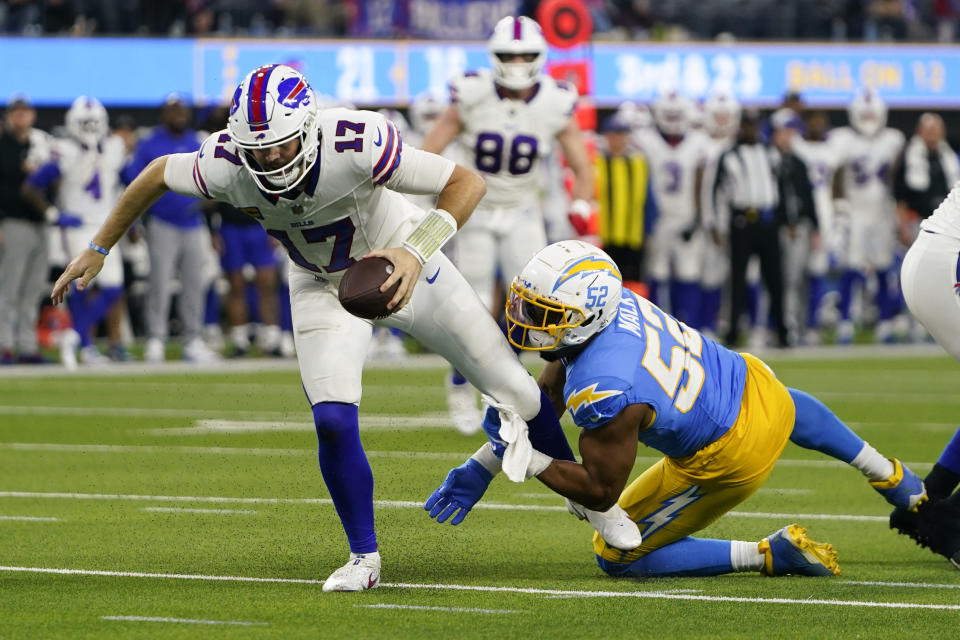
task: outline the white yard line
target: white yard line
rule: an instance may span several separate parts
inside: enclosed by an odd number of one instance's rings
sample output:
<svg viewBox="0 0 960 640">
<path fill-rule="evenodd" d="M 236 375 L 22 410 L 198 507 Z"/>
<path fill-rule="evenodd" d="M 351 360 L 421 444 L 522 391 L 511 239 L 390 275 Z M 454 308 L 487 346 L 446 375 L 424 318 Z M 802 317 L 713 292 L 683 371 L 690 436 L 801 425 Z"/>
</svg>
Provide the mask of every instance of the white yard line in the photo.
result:
<svg viewBox="0 0 960 640">
<path fill-rule="evenodd" d="M 495 609 L 456 607 L 427 606 L 417 605 L 389 604 L 382 603 L 380 604 L 358 604 L 352 605 L 356 608 L 385 609 L 421 610 L 428 611 L 461 612 L 468 613 L 501 614 L 523 613 L 523 610 Z"/>
<path fill-rule="evenodd" d="M 817 599 L 765 598 L 702 595 L 685 593 L 668 593 L 660 591 L 589 591 L 450 584 L 398 583 L 381 583 L 380 587 L 414 590 L 465 591 L 499 593 L 511 593 L 546 596 L 566 596 L 636 598 L 722 602 L 862 607 L 877 608 L 948 610 L 960 610 L 960 605 L 895 602 Z M 28 573 L 92 576 L 239 582 L 297 584 L 323 584 L 322 580 L 308 579 L 186 574 L 170 574 L 34 567 L 0 566 L 0 571 Z"/>
<path fill-rule="evenodd" d="M 946 584 L 924 583 L 898 582 L 866 581 L 840 580 L 836 583 L 841 584 L 897 588 L 901 588 L 905 587 L 910 588 L 943 589 L 960 589 L 960 584 Z"/>
<path fill-rule="evenodd" d="M 253 515 L 258 513 L 254 510 L 213 509 L 187 508 L 170 507 L 145 507 L 140 510 L 148 512 L 169 513 L 213 514 L 211 515 Z"/>
<path fill-rule="evenodd" d="M 109 494 L 41 492 L 0 491 L 0 498 L 29 498 L 52 499 L 88 500 L 222 503 L 253 504 L 293 504 L 332 505 L 332 500 L 327 498 L 228 497 L 220 496 L 179 496 L 128 494 Z M 831 520 L 865 522 L 888 522 L 888 516 L 879 516 L 844 514 L 821 514 L 731 511 L 724 515 L 731 517 L 753 518 L 783 520 Z M 473 508 L 484 510 L 527 511 L 543 511 L 566 512 L 566 507 L 557 505 L 533 505 L 480 502 Z M 375 500 L 374 505 L 381 508 L 402 508 L 423 509 L 423 503 L 418 501 Z"/>
<path fill-rule="evenodd" d="M 101 616 L 102 620 L 119 621 L 150 622 L 199 624 L 208 625 L 258 626 L 269 626 L 269 623 L 263 622 L 235 621 L 192 619 L 161 617 L 129 616 Z"/>
<path fill-rule="evenodd" d="M 0 442 L 0 450 L 7 449 L 19 451 L 48 451 L 98 453 L 175 453 L 225 455 L 282 456 L 316 456 L 316 449 L 262 448 L 173 445 L 116 445 L 96 444 Z M 426 459 L 464 461 L 470 452 L 399 451 L 383 450 L 366 450 L 367 458 Z M 816 468 L 848 468 L 847 464 L 837 460 L 823 459 L 779 459 L 776 465 L 787 467 Z M 932 466 L 932 462 L 905 462 L 908 466 L 915 470 L 924 470 Z M 636 462 L 649 464 L 659 461 L 662 457 L 650 456 L 637 456 Z"/>
<path fill-rule="evenodd" d="M 18 516 L 0 515 L 0 521 L 18 521 L 41 522 L 53 522 L 60 521 L 60 518 L 54 517 L 45 517 L 23 516 Z"/>
</svg>

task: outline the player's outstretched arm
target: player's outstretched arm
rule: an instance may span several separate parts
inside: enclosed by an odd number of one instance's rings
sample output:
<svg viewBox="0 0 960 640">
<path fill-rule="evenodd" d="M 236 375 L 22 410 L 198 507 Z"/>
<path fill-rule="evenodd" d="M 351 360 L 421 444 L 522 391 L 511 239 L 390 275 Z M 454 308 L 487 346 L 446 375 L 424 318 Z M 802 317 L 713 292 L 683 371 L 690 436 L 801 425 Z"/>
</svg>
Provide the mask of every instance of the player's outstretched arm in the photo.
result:
<svg viewBox="0 0 960 640">
<path fill-rule="evenodd" d="M 422 150 L 438 154 L 442 152 L 462 130 L 462 123 L 460 118 L 459 111 L 455 105 L 450 105 L 436 120 L 430 131 L 428 132 L 420 146 Z"/>
<path fill-rule="evenodd" d="M 645 404 L 633 404 L 626 407 L 615 417 L 601 427 L 582 430 L 579 445 L 582 464 L 560 460 L 552 460 L 547 468 L 537 474 L 537 478 L 554 491 L 592 510 L 605 511 L 615 505 L 626 484 L 635 461 L 638 444 L 637 436 L 641 425 L 648 425 L 653 411 Z"/>
<path fill-rule="evenodd" d="M 168 190 L 163 176 L 166 165 L 166 155 L 154 160 L 139 174 L 122 194 L 109 216 L 90 243 L 108 252 L 146 209 Z M 83 290 L 102 268 L 105 255 L 91 247 L 78 254 L 68 265 L 53 287 L 51 298 L 54 304 L 62 303 L 69 283 L 79 278 L 78 289 Z"/>
</svg>

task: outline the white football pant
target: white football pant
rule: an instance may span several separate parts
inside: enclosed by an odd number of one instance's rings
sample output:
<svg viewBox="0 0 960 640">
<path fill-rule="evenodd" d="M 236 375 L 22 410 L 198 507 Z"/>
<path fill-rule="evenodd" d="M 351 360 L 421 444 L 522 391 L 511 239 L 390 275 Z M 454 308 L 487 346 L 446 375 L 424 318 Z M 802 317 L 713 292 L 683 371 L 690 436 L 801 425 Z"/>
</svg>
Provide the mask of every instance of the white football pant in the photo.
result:
<svg viewBox="0 0 960 640">
<path fill-rule="evenodd" d="M 921 230 L 917 238 L 905 256 L 901 271 L 902 291 L 909 309 L 943 348 L 960 362 L 960 291 L 957 287 L 960 276 L 960 240 L 944 235 Z"/>
<path fill-rule="evenodd" d="M 397 328 L 414 337 L 428 348 L 444 357 L 477 388 L 502 403 L 513 406 L 524 420 L 534 417 L 540 411 L 540 392 L 535 380 L 523 367 L 488 310 L 469 284 L 446 256 L 438 252 L 424 265 L 410 302 L 398 313 L 376 321 L 365 320 L 348 313 L 339 303 L 336 284 L 291 263 L 290 280 L 292 315 L 296 348 L 304 388 L 310 405 L 327 401 L 359 404 L 361 397 L 361 374 L 374 325 Z"/>
<path fill-rule="evenodd" d="M 478 294 L 488 310 L 498 318 L 501 310 L 492 308 L 499 301 L 494 299 L 498 266 L 501 273 L 505 290 L 534 255 L 546 246 L 547 242 L 543 219 L 537 207 L 533 206 L 520 209 L 487 208 L 481 207 L 476 209 L 467 222 L 454 237 L 454 261 L 466 280 Z"/>
</svg>

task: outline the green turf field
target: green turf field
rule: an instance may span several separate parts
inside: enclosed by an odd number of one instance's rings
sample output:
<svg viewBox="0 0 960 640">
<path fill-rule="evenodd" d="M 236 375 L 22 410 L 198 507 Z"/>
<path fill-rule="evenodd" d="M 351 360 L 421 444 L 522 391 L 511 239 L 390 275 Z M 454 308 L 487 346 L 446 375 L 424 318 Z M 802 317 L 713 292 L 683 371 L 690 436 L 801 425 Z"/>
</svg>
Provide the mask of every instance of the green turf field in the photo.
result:
<svg viewBox="0 0 960 640">
<path fill-rule="evenodd" d="M 837 548 L 843 575 L 836 578 L 765 578 L 755 574 L 702 579 L 617 580 L 606 577 L 593 561 L 589 526 L 567 515 L 561 500 L 535 481 L 514 485 L 501 476 L 461 526 L 437 525 L 422 511 L 423 500 L 445 475 L 483 442 L 483 435 L 465 439 L 445 424 L 442 369 L 367 370 L 361 416 L 363 438 L 376 479 L 377 522 L 383 565 L 381 588 L 358 594 L 323 594 L 322 579 L 347 559 L 345 539 L 316 465 L 312 424 L 296 371 L 0 378 L 0 638 L 233 637 L 308 638 L 960 638 L 960 571 L 886 528 L 889 508 L 856 471 L 790 444 L 765 488 L 704 532 L 706 536 L 756 540 L 793 521 Z M 816 394 L 877 448 L 925 473 L 960 421 L 960 367 L 946 358 L 770 361 L 783 381 Z M 652 450 L 641 448 L 636 473 L 655 459 Z"/>
</svg>

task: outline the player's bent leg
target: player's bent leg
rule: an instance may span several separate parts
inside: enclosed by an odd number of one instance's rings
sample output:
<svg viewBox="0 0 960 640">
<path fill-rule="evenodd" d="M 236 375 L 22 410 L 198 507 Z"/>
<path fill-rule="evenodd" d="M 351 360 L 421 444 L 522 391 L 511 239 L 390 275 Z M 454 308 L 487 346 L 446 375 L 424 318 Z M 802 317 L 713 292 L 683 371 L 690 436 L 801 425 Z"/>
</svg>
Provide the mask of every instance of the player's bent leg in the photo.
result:
<svg viewBox="0 0 960 640">
<path fill-rule="evenodd" d="M 660 577 L 713 576 L 734 572 L 731 560 L 731 541 L 686 537 L 655 550 L 629 563 L 612 562 L 601 556 L 597 556 L 598 565 L 609 575 L 616 577 Z"/>
<path fill-rule="evenodd" d="M 796 417 L 790 440 L 802 447 L 819 451 L 849 464 L 860 470 L 878 492 L 891 504 L 913 510 L 927 496 L 921 479 L 898 460 L 885 457 L 850 429 L 818 399 L 800 390 L 790 388 L 789 392 L 796 408 Z"/>
</svg>

